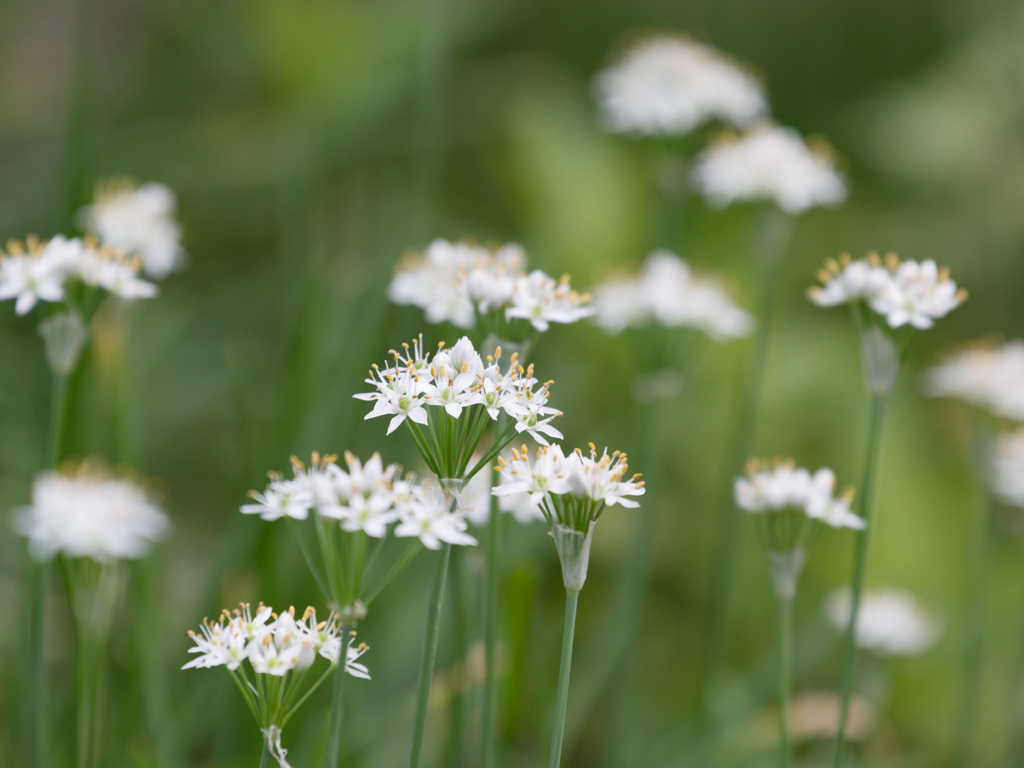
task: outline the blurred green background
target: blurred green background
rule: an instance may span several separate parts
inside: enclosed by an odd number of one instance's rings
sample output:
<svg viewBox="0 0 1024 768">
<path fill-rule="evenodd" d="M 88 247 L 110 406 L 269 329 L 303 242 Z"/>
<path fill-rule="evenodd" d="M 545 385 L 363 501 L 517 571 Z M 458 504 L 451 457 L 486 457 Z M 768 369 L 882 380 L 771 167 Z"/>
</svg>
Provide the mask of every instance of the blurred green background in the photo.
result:
<svg viewBox="0 0 1024 768">
<path fill-rule="evenodd" d="M 163 181 L 178 192 L 190 265 L 162 285 L 159 299 L 122 309 L 127 324 L 101 318 L 73 406 L 69 453 L 131 465 L 158 486 L 175 532 L 149 561 L 135 565 L 107 684 L 106 766 L 244 766 L 259 760 L 259 734 L 225 673 L 176 670 L 187 659 L 185 629 L 237 600 L 323 605 L 287 529 L 238 514 L 245 493 L 294 454 L 348 449 L 415 466 L 414 448 L 402 432 L 389 437 L 350 396 L 386 349 L 422 330 L 431 342 L 454 335 L 386 302 L 384 290 L 400 253 L 437 237 L 522 242 L 533 264 L 583 287 L 638 264 L 653 244 L 655 146 L 601 133 L 589 91 L 590 77 L 638 30 L 685 30 L 752 64 L 765 78 L 775 118 L 802 131 L 827 136 L 843 157 L 852 192 L 844 207 L 804 215 L 786 255 L 755 442 L 758 453 L 792 455 L 804 466 L 832 465 L 843 485 L 860 479 L 868 408 L 853 326 L 846 312 L 816 310 L 803 296 L 822 260 L 841 251 L 894 250 L 905 258 L 934 258 L 972 293 L 967 304 L 918 338 L 892 406 L 868 585 L 908 587 L 946 623 L 942 641 L 923 657 L 882 662 L 864 656 L 860 687 L 879 707 L 879 723 L 855 758 L 878 767 L 948 765 L 959 692 L 965 605 L 979 522 L 966 410 L 921 396 L 918 372 L 952 347 L 981 336 L 1019 337 L 1024 331 L 1024 6 L 993 0 L 567 1 L 341 0 L 7 0 L 0 5 L 0 239 L 69 231 L 70 211 L 89 198 L 95 180 L 116 175 Z M 746 531 L 726 653 L 729 672 L 706 715 L 700 703 L 709 580 L 728 474 L 727 449 L 750 342 L 708 346 L 680 398 L 664 408 L 670 447 L 658 458 L 645 451 L 642 417 L 628 396 L 637 348 L 583 323 L 547 333 L 536 357 L 571 446 L 591 441 L 629 451 L 637 472 L 656 459 L 665 467 L 644 503 L 657 520 L 614 508 L 604 517 L 580 608 L 565 766 L 765 766 L 774 764 L 775 621 L 773 600 L 755 538 Z M 537 765 L 547 754 L 564 597 L 555 553 L 541 526 L 523 528 L 505 520 L 499 761 L 505 766 Z M 360 628 L 374 681 L 349 685 L 346 766 L 398 766 L 406 760 L 431 556 L 421 555 Z M 1019 518 L 1004 509 L 995 550 L 977 764 L 1009 766 L 1024 758 L 1024 585 Z M 43 456 L 50 381 L 33 321 L 15 317 L 10 303 L 0 306 L 0 509 L 24 505 Z M 464 552 L 470 645 L 466 661 L 452 656 L 452 594 L 447 602 L 428 732 L 426 765 L 478 765 L 482 554 Z M 840 645 L 820 610 L 825 593 L 848 580 L 853 537 L 828 531 L 813 551 L 796 605 L 796 692 L 836 688 Z M 722 273 L 746 307 L 755 309 L 760 291 L 751 253 L 763 210 L 751 205 L 715 212 L 692 200 L 675 248 L 698 268 Z M 25 542 L 0 525 L 0 734 L 4 764 L 21 762 Z M 624 614 L 623 574 L 638 518 L 657 525 L 641 629 L 622 664 L 609 675 L 606 662 Z M 72 647 L 67 615 L 55 582 L 47 619 L 55 766 L 69 763 Z M 317 765 L 328 713 L 325 689 L 285 731 L 294 766 Z M 450 697 L 461 689 L 468 703 L 461 760 L 450 751 Z M 828 742 L 801 744 L 798 760 L 824 763 Z M 142 696 L 139 675 L 158 680 L 156 695 Z"/>
</svg>

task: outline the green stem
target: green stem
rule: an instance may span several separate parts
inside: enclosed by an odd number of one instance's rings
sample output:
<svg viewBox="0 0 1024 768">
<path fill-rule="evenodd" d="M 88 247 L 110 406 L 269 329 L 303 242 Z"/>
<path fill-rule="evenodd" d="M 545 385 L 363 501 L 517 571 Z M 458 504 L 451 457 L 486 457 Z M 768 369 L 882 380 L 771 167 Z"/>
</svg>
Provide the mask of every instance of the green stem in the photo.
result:
<svg viewBox="0 0 1024 768">
<path fill-rule="evenodd" d="M 344 688 L 346 675 L 343 665 L 340 673 L 336 675 L 332 688 L 328 735 L 325 747 L 324 768 L 337 768 L 342 741 L 342 731 L 344 704 Z M 347 647 L 343 639 L 341 654 L 340 665 L 346 664 Z"/>
<path fill-rule="evenodd" d="M 451 547 L 450 543 L 443 543 L 438 553 L 437 562 L 428 605 L 426 632 L 418 684 L 415 722 L 410 751 L 409 768 L 418 768 L 421 754 L 425 725 L 439 632 L 442 603 Z"/>
<path fill-rule="evenodd" d="M 576 616 L 579 591 L 566 589 L 566 604 L 560 664 L 550 756 L 549 763 L 549 768 L 558 768 L 560 764 L 565 726 Z"/>
<path fill-rule="evenodd" d="M 466 663 L 468 652 L 468 602 L 465 585 L 465 550 L 460 547 L 453 550 L 450 557 L 450 571 L 453 606 L 452 614 L 453 636 L 453 653 L 454 661 L 451 674 L 451 693 L 449 703 L 449 724 L 444 764 L 450 768 L 460 768 L 464 763 L 463 736 L 466 705 L 467 676 Z"/>
<path fill-rule="evenodd" d="M 790 763 L 789 742 L 789 713 L 791 693 L 791 687 L 793 648 L 793 629 L 792 600 L 780 599 L 778 603 L 779 617 L 779 717 L 780 739 L 780 764 L 782 768 L 789 768 Z"/>
<path fill-rule="evenodd" d="M 67 377 L 54 374 L 52 381 L 52 387 L 49 430 L 47 460 L 48 466 L 54 468 L 59 465 L 63 452 L 63 446 L 65 433 L 68 402 L 68 381 Z"/>
<path fill-rule="evenodd" d="M 263 746 L 259 768 L 270 768 L 272 759 L 269 748 L 265 737 L 263 741 Z"/>
<path fill-rule="evenodd" d="M 364 606 L 368 608 L 391 582 L 412 560 L 419 552 L 422 546 L 419 539 L 414 539 L 399 559 L 375 588 L 363 601 Z"/>
<path fill-rule="evenodd" d="M 964 651 L 963 679 L 955 726 L 954 764 L 964 766 L 974 764 L 974 743 L 980 705 L 985 634 L 984 627 L 987 611 L 989 586 L 991 574 L 991 563 L 995 532 L 995 505 L 990 493 L 985 489 L 982 514 L 977 539 L 977 554 L 967 607 L 967 619 L 965 623 L 967 633 Z"/>
<path fill-rule="evenodd" d="M 708 661 L 703 683 L 706 707 L 708 700 L 709 686 L 716 681 L 724 664 L 730 600 L 740 560 L 743 512 L 731 502 L 732 475 L 740 470 L 752 450 L 774 313 L 777 282 L 783 255 L 790 239 L 795 220 L 772 208 L 766 217 L 755 254 L 762 287 L 761 303 L 753 349 L 741 401 L 737 410 L 738 421 L 727 455 L 727 477 L 720 485 L 723 495 L 718 504 L 721 514 L 722 525 L 715 555 L 709 601 L 709 616 L 705 645 Z"/>
<path fill-rule="evenodd" d="M 874 397 L 872 403 L 868 448 L 860 494 L 861 515 L 867 523 L 866 529 L 857 532 L 856 537 L 853 571 L 851 582 L 851 613 L 844 640 L 844 659 L 839 718 L 833 764 L 837 768 L 843 764 L 845 734 L 855 669 L 857 651 L 855 639 L 856 619 L 858 614 L 866 567 L 876 502 L 876 485 L 881 456 L 881 448 L 888 398 Z"/>
<path fill-rule="evenodd" d="M 482 747 L 484 768 L 492 768 L 495 757 L 494 731 L 495 667 L 495 653 L 497 633 L 500 567 L 499 556 L 499 528 L 501 517 L 497 498 L 492 496 L 487 537 L 487 584 L 484 633 L 485 663 L 485 675 L 482 708 Z"/>
</svg>

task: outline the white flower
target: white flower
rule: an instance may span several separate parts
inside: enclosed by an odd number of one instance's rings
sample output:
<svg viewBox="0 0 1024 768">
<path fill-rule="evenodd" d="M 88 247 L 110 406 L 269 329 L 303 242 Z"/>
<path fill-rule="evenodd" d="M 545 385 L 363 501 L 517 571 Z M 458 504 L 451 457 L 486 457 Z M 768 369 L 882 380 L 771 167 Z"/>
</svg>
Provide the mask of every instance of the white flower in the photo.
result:
<svg viewBox="0 0 1024 768">
<path fill-rule="evenodd" d="M 518 244 L 507 244 L 495 250 L 468 243 L 453 243 L 443 240 L 434 240 L 421 255 L 407 256 L 400 265 L 388 289 L 389 299 L 397 304 L 416 306 L 424 310 L 427 321 L 433 324 L 448 322 L 463 330 L 475 327 L 481 317 L 489 317 L 492 323 L 518 318 L 528 319 L 537 331 L 546 330 L 550 322 L 571 323 L 592 313 L 585 305 L 589 298 L 571 291 L 566 277 L 558 283 L 539 270 L 525 275 L 526 254 Z"/>
<path fill-rule="evenodd" d="M 262 520 L 271 521 L 286 517 L 301 520 L 307 519 L 310 510 L 314 505 L 314 496 L 312 490 L 306 484 L 292 480 L 285 480 L 277 474 L 274 480 L 269 484 L 264 492 L 250 491 L 249 495 L 256 503 L 243 505 L 239 510 L 244 514 L 259 514 Z"/>
<path fill-rule="evenodd" d="M 527 276 L 516 281 L 515 287 L 512 297 L 512 305 L 505 310 L 506 319 L 518 318 L 528 320 L 537 331 L 543 332 L 547 331 L 551 322 L 569 324 L 594 314 L 596 310 L 586 305 L 590 298 L 588 295 L 580 295 L 570 289 L 568 274 L 564 276 L 557 282 L 541 270 L 535 270 Z"/>
<path fill-rule="evenodd" d="M 685 261 L 671 251 L 660 249 L 648 254 L 639 276 L 611 280 L 594 291 L 594 305 L 597 311 L 597 324 L 611 334 L 619 333 L 629 327 L 640 328 L 654 321 L 666 327 L 692 327 L 708 334 L 712 339 L 721 340 L 749 335 L 753 327 L 753 318 L 734 303 L 715 281 L 694 275 Z"/>
<path fill-rule="evenodd" d="M 999 436 L 994 443 L 990 481 L 993 490 L 1005 503 L 1024 508 L 1024 429 L 1014 433 Z"/>
<path fill-rule="evenodd" d="M 919 263 L 911 260 L 903 261 L 892 273 L 892 278 L 881 293 L 870 300 L 870 307 L 877 313 L 885 316 L 888 324 L 894 328 L 909 324 L 918 329 L 928 329 L 934 325 L 934 320 L 943 317 L 966 300 L 966 292 L 957 289 L 956 283 L 950 279 L 948 269 L 940 270 L 932 259 Z"/>
<path fill-rule="evenodd" d="M 224 665 L 230 670 L 236 670 L 246 658 L 246 652 L 249 639 L 246 635 L 233 629 L 229 620 L 211 623 L 205 619 L 201 626 L 202 636 L 189 629 L 187 635 L 196 643 L 188 652 L 200 655 L 184 665 L 181 669 L 200 668 L 209 668 Z M 268 616 L 270 609 L 266 609 Z"/>
<path fill-rule="evenodd" d="M 511 461 L 507 462 L 502 456 L 498 459 L 502 483 L 493 489 L 493 495 L 503 497 L 519 494 L 526 494 L 531 505 L 536 506 L 553 494 L 568 494 L 572 489 L 570 482 L 570 474 L 578 465 L 567 461 L 559 445 L 538 448 L 534 460 L 530 460 L 525 444 L 521 451 L 513 446 Z"/>
<path fill-rule="evenodd" d="M 31 236 L 24 247 L 15 240 L 7 244 L 8 255 L 0 254 L 0 300 L 16 299 L 15 312 L 19 315 L 24 315 L 31 311 L 39 301 L 54 302 L 64 301 L 65 285 L 69 269 L 69 263 L 73 264 L 77 257 L 76 251 L 82 244 L 77 240 L 68 241 L 60 235 L 45 244 Z"/>
<path fill-rule="evenodd" d="M 908 324 L 918 329 L 928 329 L 934 325 L 934 320 L 943 317 L 966 300 L 968 293 L 953 281 L 947 268 L 938 268 L 935 262 L 929 259 L 919 263 L 911 260 L 901 262 L 894 252 L 887 254 L 883 262 L 876 253 L 872 252 L 862 259 L 851 261 L 847 254 L 840 255 L 839 260 L 829 259 L 817 275 L 823 286 L 810 287 L 808 297 L 818 306 L 829 307 L 847 303 L 864 302 L 873 312 L 884 317 L 888 326 L 898 328 Z"/>
<path fill-rule="evenodd" d="M 751 513 L 776 512 L 789 509 L 802 512 L 810 519 L 819 520 L 833 528 L 851 528 L 859 530 L 866 527 L 866 522 L 850 511 L 851 490 L 838 497 L 833 497 L 835 476 L 831 469 L 821 468 L 812 475 L 807 469 L 795 467 L 791 462 L 781 462 L 767 467 L 753 460 L 748 466 L 747 475 L 736 479 L 734 483 L 734 495 L 737 506 Z"/>
<path fill-rule="evenodd" d="M 855 641 L 858 647 L 867 649 L 883 655 L 916 655 L 929 649 L 941 636 L 941 625 L 922 608 L 910 593 L 896 588 L 864 593 L 861 598 L 855 628 Z M 840 589 L 830 594 L 825 604 L 825 614 L 838 631 L 845 631 L 849 624 L 852 601 L 850 589 Z"/>
<path fill-rule="evenodd" d="M 858 301 L 870 301 L 884 292 L 891 282 L 891 276 L 876 254 L 872 253 L 865 258 L 852 261 L 848 254 L 842 254 L 837 261 L 833 259 L 827 260 L 825 269 L 819 271 L 818 276 L 824 286 L 810 288 L 808 294 L 813 303 L 822 307 L 831 307 Z"/>
<path fill-rule="evenodd" d="M 386 434 L 391 434 L 408 418 L 421 425 L 428 425 L 428 417 L 424 406 L 429 398 L 424 397 L 424 391 L 430 391 L 430 382 L 410 364 L 408 368 L 398 367 L 399 357 L 395 352 L 396 367 L 381 371 L 375 363 L 366 382 L 375 386 L 378 391 L 370 393 L 356 393 L 353 398 L 375 402 L 373 410 L 365 416 L 364 420 L 386 415 L 392 417 Z"/>
<path fill-rule="evenodd" d="M 606 448 L 599 459 L 594 444 L 590 444 L 590 455 L 586 456 L 578 448 L 565 459 L 570 468 L 568 474 L 569 492 L 572 496 L 602 502 L 609 506 L 618 504 L 624 507 L 635 508 L 639 507 L 639 503 L 625 497 L 642 496 L 646 490 L 642 481 L 636 482 L 640 475 L 635 475 L 628 479 L 623 479 L 627 469 L 626 454 L 616 451 L 609 455 Z"/>
<path fill-rule="evenodd" d="M 395 530 L 396 537 L 417 537 L 429 549 L 439 549 L 442 542 L 457 545 L 477 545 L 477 540 L 465 532 L 468 526 L 462 514 L 451 511 L 452 497 L 432 483 L 425 482 L 414 488 L 412 499 L 401 511 L 401 521 Z"/>
<path fill-rule="evenodd" d="M 370 648 L 365 643 L 361 643 L 357 646 L 353 645 L 355 638 L 351 638 L 346 647 L 346 655 L 345 672 L 352 676 L 367 680 L 371 679 L 368 669 L 364 664 L 358 663 L 358 659 Z"/>
<path fill-rule="evenodd" d="M 1024 341 L 1015 340 L 998 347 L 976 346 L 952 357 L 940 365 L 925 371 L 924 388 L 929 396 L 958 398 L 988 411 L 996 416 L 1020 422 L 1024 420 Z"/>
<path fill-rule="evenodd" d="M 103 245 L 140 258 L 145 274 L 157 280 L 165 278 L 182 264 L 184 255 L 181 245 L 181 228 L 175 219 L 176 199 L 172 190 L 163 184 L 149 182 L 137 187 L 122 183 L 100 190 L 93 205 L 81 209 L 80 216 L 86 229 L 95 234 Z"/>
<path fill-rule="evenodd" d="M 95 465 L 84 463 L 65 474 L 54 471 L 45 471 L 37 475 L 33 485 L 31 506 L 16 510 L 15 529 L 29 539 L 29 549 L 37 560 L 44 561 L 59 553 L 69 557 L 88 557 L 101 562 L 119 559 L 136 559 L 146 555 L 152 543 L 158 540 L 168 529 L 168 520 L 160 510 L 148 500 L 142 488 L 131 480 L 109 476 L 101 472 Z"/>
<path fill-rule="evenodd" d="M 796 130 L 762 123 L 743 136 L 724 138 L 711 145 L 699 157 L 693 171 L 693 179 L 698 188 L 712 203 L 723 207 L 735 201 L 770 200 L 788 214 L 798 215 L 813 207 L 835 205 L 845 201 L 846 187 L 842 177 L 835 168 L 831 153 L 824 145 L 809 147 Z"/>
<path fill-rule="evenodd" d="M 684 135 L 706 121 L 717 119 L 736 125 L 745 125 L 767 112 L 767 104 L 760 82 L 723 54 L 712 47 L 694 42 L 683 37 L 659 36 L 643 40 L 625 52 L 618 62 L 602 71 L 595 77 L 594 88 L 605 124 L 611 132 L 653 135 Z"/>
</svg>

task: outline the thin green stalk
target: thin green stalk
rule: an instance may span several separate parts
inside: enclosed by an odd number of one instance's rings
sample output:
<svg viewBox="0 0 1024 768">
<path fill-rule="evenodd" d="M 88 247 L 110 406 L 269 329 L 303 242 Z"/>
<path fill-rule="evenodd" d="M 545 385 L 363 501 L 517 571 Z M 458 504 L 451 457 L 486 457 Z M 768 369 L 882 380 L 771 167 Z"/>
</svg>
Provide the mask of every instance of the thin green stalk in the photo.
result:
<svg viewBox="0 0 1024 768">
<path fill-rule="evenodd" d="M 332 686 L 332 692 L 327 741 L 325 745 L 324 768 L 337 768 L 342 740 L 342 731 L 344 707 L 344 690 L 346 674 L 343 667 L 335 679 Z M 346 661 L 347 648 L 343 641 L 341 654 L 342 658 L 341 662 L 342 666 Z"/>
<path fill-rule="evenodd" d="M 575 625 L 579 591 L 566 589 L 566 604 L 560 664 L 550 756 L 549 763 L 549 768 L 559 768 L 563 743 L 567 706 Z"/>
<path fill-rule="evenodd" d="M 452 551 L 450 558 L 450 576 L 453 605 L 452 615 L 453 635 L 453 654 L 454 660 L 451 678 L 452 689 L 449 704 L 449 723 L 444 765 L 450 768 L 460 768 L 464 763 L 463 735 L 466 706 L 466 662 L 468 654 L 468 610 L 465 583 L 465 550 L 460 547 Z"/>
<path fill-rule="evenodd" d="M 793 604 L 791 599 L 780 599 L 778 603 L 779 617 L 779 716 L 780 738 L 780 764 L 782 768 L 789 768 L 790 762 L 789 739 L 789 713 L 791 694 L 791 687 L 793 648 L 793 616 L 792 612 Z"/>
<path fill-rule="evenodd" d="M 270 768 L 272 759 L 269 748 L 265 737 L 263 743 L 263 748 L 259 765 L 259 768 Z"/>
<path fill-rule="evenodd" d="M 409 768 L 417 768 L 419 764 L 432 679 L 440 624 L 441 611 L 451 546 L 447 543 L 443 543 L 438 553 L 437 562 L 428 605 L 425 639 L 419 677 L 415 721 L 410 751 Z"/>
<path fill-rule="evenodd" d="M 406 550 L 399 559 L 372 592 L 363 599 L 363 604 L 368 608 L 391 582 L 412 560 L 419 552 L 422 546 L 419 539 L 414 539 L 409 545 Z"/>
<path fill-rule="evenodd" d="M 490 768 L 494 765 L 495 755 L 495 726 L 494 722 L 495 682 L 495 654 L 497 634 L 500 567 L 500 542 L 499 527 L 501 520 L 497 497 L 492 497 L 487 537 L 487 584 L 484 633 L 485 665 L 485 675 L 482 708 L 482 756 L 484 768 Z"/>
<path fill-rule="evenodd" d="M 965 766 L 974 764 L 974 748 L 980 703 L 985 636 L 984 627 L 987 613 L 992 554 L 995 535 L 995 501 L 986 489 L 981 492 L 984 498 L 977 546 L 976 560 L 967 603 L 966 636 L 962 685 L 955 723 L 954 765 Z"/>
<path fill-rule="evenodd" d="M 728 629 L 729 605 L 741 553 L 742 513 L 731 501 L 732 475 L 738 471 L 751 452 L 757 421 L 760 398 L 774 315 L 777 282 L 783 255 L 789 243 L 795 220 L 772 208 L 763 224 L 764 228 L 755 253 L 762 290 L 757 329 L 741 401 L 737 410 L 738 421 L 727 455 L 727 477 L 720 484 L 723 495 L 718 505 L 721 515 L 722 525 L 714 560 L 705 647 L 708 658 L 703 684 L 706 704 L 709 685 L 715 681 L 725 661 L 726 637 Z"/>
<path fill-rule="evenodd" d="M 52 378 L 52 387 L 48 443 L 47 462 L 49 467 L 54 468 L 58 466 L 62 457 L 68 404 L 68 378 L 55 374 Z"/>
<path fill-rule="evenodd" d="M 851 582 L 851 613 L 844 640 L 844 659 L 839 718 L 833 764 L 835 768 L 840 768 L 845 757 L 844 747 L 846 727 L 855 669 L 857 650 L 855 640 L 856 619 L 858 612 L 865 574 L 877 494 L 876 489 L 878 470 L 880 465 L 882 441 L 888 398 L 873 397 L 872 404 L 867 455 L 860 493 L 860 513 L 867 523 L 866 529 L 856 532 L 853 572 Z"/>
</svg>

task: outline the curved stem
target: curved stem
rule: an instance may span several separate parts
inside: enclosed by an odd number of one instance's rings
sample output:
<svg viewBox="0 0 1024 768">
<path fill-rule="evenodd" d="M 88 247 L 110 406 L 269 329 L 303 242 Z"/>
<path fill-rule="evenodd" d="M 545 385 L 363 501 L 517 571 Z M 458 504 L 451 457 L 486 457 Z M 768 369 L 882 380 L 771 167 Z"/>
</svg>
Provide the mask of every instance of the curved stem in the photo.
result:
<svg viewBox="0 0 1024 768">
<path fill-rule="evenodd" d="M 566 589 L 566 604 L 560 665 L 551 748 L 549 763 L 549 768 L 559 768 L 563 743 L 569 686 L 576 615 L 579 591 Z"/>
<path fill-rule="evenodd" d="M 450 554 L 451 544 L 443 543 L 438 553 L 437 562 L 428 605 L 426 633 L 419 677 L 415 722 L 410 751 L 409 768 L 417 768 L 421 756 L 426 717 L 437 647 L 442 603 Z"/>
<path fill-rule="evenodd" d="M 789 768 L 790 761 L 789 746 L 789 711 L 791 692 L 792 660 L 793 652 L 793 631 L 792 600 L 781 599 L 778 604 L 779 614 L 779 650 L 780 654 L 779 673 L 779 716 L 780 738 L 780 765 L 784 768 Z"/>
<path fill-rule="evenodd" d="M 872 405 L 868 447 L 863 479 L 860 491 L 861 515 L 867 522 L 867 528 L 857 532 L 851 586 L 850 616 L 844 638 L 844 659 L 839 718 L 833 763 L 834 768 L 838 768 L 843 764 L 845 734 L 856 661 L 855 631 L 866 567 L 876 501 L 876 483 L 881 454 L 881 446 L 888 400 L 882 397 L 874 397 Z"/>
</svg>

